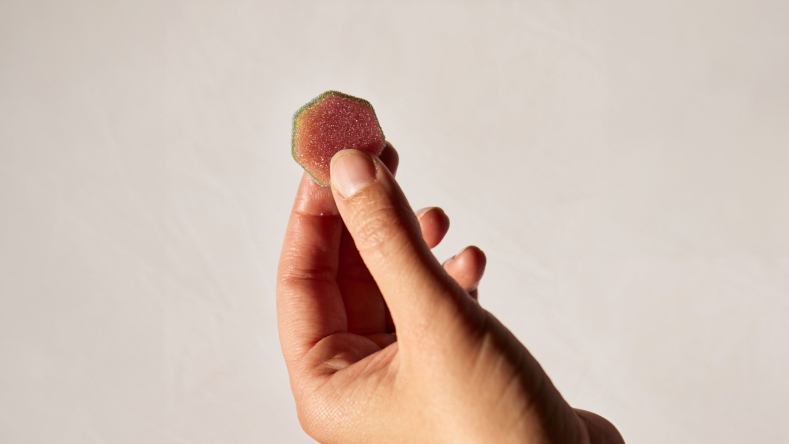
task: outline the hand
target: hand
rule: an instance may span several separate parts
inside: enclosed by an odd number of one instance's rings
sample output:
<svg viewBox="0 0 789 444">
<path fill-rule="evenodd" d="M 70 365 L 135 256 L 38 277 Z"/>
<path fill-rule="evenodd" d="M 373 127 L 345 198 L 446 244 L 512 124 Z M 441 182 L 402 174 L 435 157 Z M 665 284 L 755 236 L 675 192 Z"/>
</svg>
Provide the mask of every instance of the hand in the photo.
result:
<svg viewBox="0 0 789 444">
<path fill-rule="evenodd" d="M 621 436 L 608 421 L 591 413 L 570 408 L 531 354 L 499 321 L 476 302 L 476 287 L 484 271 L 485 257 L 479 249 L 470 246 L 442 267 L 430 251 L 445 236 L 450 221 L 439 208 L 414 214 L 393 176 L 399 158 L 389 143 L 379 159 L 354 150 L 341 151 L 332 160 L 332 189 L 321 188 L 305 174 L 301 182 L 286 234 L 278 274 L 277 304 L 280 337 L 301 424 L 307 433 L 322 443 L 509 443 L 623 443 Z"/>
</svg>

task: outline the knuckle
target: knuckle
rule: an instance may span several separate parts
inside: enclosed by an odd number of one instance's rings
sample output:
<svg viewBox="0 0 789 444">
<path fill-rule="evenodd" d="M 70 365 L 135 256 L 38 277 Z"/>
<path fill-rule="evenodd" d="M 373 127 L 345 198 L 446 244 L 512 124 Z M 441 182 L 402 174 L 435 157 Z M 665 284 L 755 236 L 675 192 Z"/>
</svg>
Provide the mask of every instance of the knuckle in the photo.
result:
<svg viewBox="0 0 789 444">
<path fill-rule="evenodd" d="M 367 212 L 356 214 L 354 240 L 358 249 L 362 251 L 378 251 L 384 254 L 393 254 L 403 247 L 404 241 L 410 228 L 407 221 L 397 209 L 393 207 L 388 206 L 375 208 Z"/>
<path fill-rule="evenodd" d="M 372 206 L 364 211 L 357 212 L 354 222 L 355 233 L 354 240 L 359 250 L 365 250 L 378 248 L 396 235 L 403 229 L 403 223 L 400 216 L 394 207 L 389 206 Z"/>
</svg>

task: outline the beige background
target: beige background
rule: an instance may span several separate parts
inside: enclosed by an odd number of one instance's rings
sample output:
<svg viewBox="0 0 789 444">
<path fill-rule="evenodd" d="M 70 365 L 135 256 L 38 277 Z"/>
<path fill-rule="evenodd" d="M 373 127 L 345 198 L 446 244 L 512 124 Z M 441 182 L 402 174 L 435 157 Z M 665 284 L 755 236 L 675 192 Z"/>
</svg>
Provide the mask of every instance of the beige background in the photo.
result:
<svg viewBox="0 0 789 444">
<path fill-rule="evenodd" d="M 387 135 L 401 153 L 400 180 L 415 207 L 442 205 L 452 219 L 453 229 L 436 254 L 443 260 L 471 242 L 488 252 L 489 269 L 481 287 L 481 302 L 508 325 L 539 359 L 571 404 L 609 416 L 631 443 L 787 442 L 789 371 L 789 3 L 782 1 L 581 2 L 577 1 L 382 2 L 156 1 L 2 1 L 0 12 L 0 443 L 310 443 L 298 426 L 276 335 L 274 296 L 276 262 L 289 209 L 301 171 L 289 156 L 290 116 L 300 105 L 326 89 L 337 89 L 372 101 Z"/>
</svg>

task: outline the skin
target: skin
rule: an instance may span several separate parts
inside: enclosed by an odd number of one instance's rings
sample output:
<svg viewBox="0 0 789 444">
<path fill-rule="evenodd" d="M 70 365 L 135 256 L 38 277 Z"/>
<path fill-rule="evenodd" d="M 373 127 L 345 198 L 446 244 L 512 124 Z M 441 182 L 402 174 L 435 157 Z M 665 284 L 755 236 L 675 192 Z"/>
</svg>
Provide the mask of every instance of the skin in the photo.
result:
<svg viewBox="0 0 789 444">
<path fill-rule="evenodd" d="M 394 178 L 399 156 L 389 143 L 379 159 L 351 149 L 338 153 L 332 161 L 332 189 L 320 187 L 305 173 L 298 190 L 285 237 L 278 273 L 277 303 L 280 338 L 301 425 L 310 436 L 323 443 L 624 443 L 614 425 L 596 414 L 571 408 L 530 353 L 500 322 L 477 302 L 477 287 L 485 269 L 485 254 L 472 245 L 441 265 L 429 250 L 440 242 L 449 229 L 449 219 L 440 208 L 427 208 L 414 213 Z M 351 194 L 343 184 L 348 174 L 358 176 L 369 170 L 371 180 Z"/>
</svg>

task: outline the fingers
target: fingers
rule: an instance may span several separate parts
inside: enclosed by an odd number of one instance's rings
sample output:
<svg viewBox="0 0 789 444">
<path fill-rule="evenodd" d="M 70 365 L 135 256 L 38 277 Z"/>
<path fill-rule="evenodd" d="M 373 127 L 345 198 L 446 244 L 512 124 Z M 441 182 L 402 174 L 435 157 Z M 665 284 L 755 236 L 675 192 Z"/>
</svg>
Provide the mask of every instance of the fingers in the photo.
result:
<svg viewBox="0 0 789 444">
<path fill-rule="evenodd" d="M 347 322 L 343 301 L 335 280 L 338 266 L 338 255 L 343 225 L 330 190 L 320 186 L 304 173 L 290 217 L 282 249 L 278 272 L 277 287 L 277 306 L 279 334 L 286 360 L 298 359 L 321 339 L 329 335 L 346 330 Z"/>
<path fill-rule="evenodd" d="M 477 246 L 469 246 L 456 255 L 445 262 L 443 266 L 447 273 L 465 290 L 475 299 L 477 295 L 477 288 L 480 281 L 483 276 L 486 264 L 486 256 Z"/>
<path fill-rule="evenodd" d="M 332 159 L 332 189 L 337 206 L 363 260 L 379 287 L 391 311 L 393 319 L 398 328 L 399 341 L 405 341 L 410 327 L 418 329 L 428 326 L 440 328 L 441 317 L 453 317 L 466 302 L 463 290 L 452 282 L 435 259 L 422 237 L 421 228 L 405 197 L 388 169 L 384 168 L 380 160 L 355 150 L 343 150 Z"/>
<path fill-rule="evenodd" d="M 478 292 L 477 287 L 484 273 L 486 258 L 484 254 L 478 247 L 470 246 L 445 262 L 443 266 L 445 270 L 472 298 L 477 299 Z M 435 207 L 429 207 L 416 212 L 423 238 L 430 249 L 436 247 L 447 233 L 449 228 L 449 219 L 442 209 Z"/>
<path fill-rule="evenodd" d="M 423 239 L 429 248 L 433 248 L 437 246 L 445 236 L 449 229 L 450 222 L 448 217 L 441 208 L 433 207 L 429 207 L 420 210 L 415 213 L 419 223 Z"/>
</svg>

